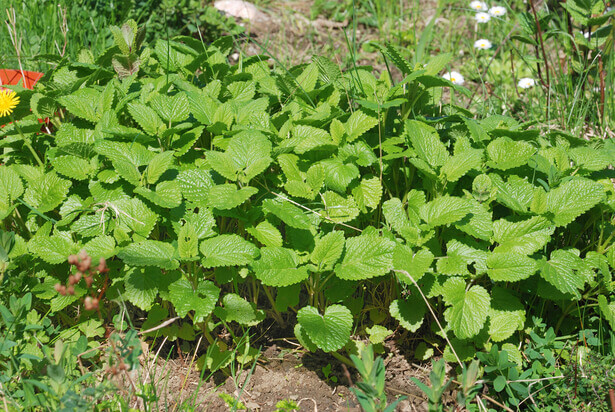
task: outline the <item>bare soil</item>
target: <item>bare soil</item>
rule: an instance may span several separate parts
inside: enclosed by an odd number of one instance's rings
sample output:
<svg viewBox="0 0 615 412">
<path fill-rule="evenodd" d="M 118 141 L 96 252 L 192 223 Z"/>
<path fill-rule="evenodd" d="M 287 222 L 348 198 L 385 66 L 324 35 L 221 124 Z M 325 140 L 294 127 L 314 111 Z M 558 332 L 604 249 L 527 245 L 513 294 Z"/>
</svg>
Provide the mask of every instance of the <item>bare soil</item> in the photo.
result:
<svg viewBox="0 0 615 412">
<path fill-rule="evenodd" d="M 149 380 L 154 384 L 159 399 L 155 410 L 186 410 L 186 405 L 193 405 L 190 410 L 203 411 L 228 411 L 229 407 L 219 395 L 223 392 L 236 399 L 240 399 L 249 411 L 274 411 L 276 403 L 283 399 L 292 400 L 298 403 L 300 411 L 361 411 L 354 394 L 349 390 L 351 382 L 357 379 L 356 372 L 350 369 L 347 373 L 341 363 L 331 356 L 323 353 L 309 353 L 294 349 L 272 345 L 263 351 L 253 372 L 249 368 L 235 372 L 234 376 L 226 376 L 220 372 L 205 381 L 190 358 L 182 359 L 158 360 L 151 371 Z M 400 354 L 389 353 L 385 356 L 387 393 L 390 403 L 402 395 L 407 397 L 398 406 L 397 411 L 427 411 L 426 397 L 409 378 L 415 377 L 424 382 L 428 381 L 429 370 L 427 365 L 414 364 Z M 323 367 L 332 366 L 331 373 L 326 377 L 323 372 Z M 136 398 L 134 406 L 141 406 Z M 144 365 L 146 376 L 148 368 Z"/>
</svg>

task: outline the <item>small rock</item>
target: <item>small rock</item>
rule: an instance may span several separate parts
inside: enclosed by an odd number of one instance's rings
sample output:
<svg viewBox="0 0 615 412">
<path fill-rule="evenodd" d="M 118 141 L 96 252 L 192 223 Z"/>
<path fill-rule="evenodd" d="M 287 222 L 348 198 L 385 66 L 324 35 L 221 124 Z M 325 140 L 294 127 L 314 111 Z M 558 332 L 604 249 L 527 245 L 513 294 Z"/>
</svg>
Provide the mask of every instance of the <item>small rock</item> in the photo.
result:
<svg viewBox="0 0 615 412">
<path fill-rule="evenodd" d="M 267 16 L 263 13 L 253 4 L 247 1 L 239 0 L 220 0 L 215 2 L 213 6 L 217 9 L 235 18 L 249 20 L 266 20 Z"/>
<path fill-rule="evenodd" d="M 249 401 L 245 403 L 245 405 L 248 409 L 253 410 L 259 410 L 261 409 L 260 405 L 254 402 L 250 401 Z"/>
</svg>

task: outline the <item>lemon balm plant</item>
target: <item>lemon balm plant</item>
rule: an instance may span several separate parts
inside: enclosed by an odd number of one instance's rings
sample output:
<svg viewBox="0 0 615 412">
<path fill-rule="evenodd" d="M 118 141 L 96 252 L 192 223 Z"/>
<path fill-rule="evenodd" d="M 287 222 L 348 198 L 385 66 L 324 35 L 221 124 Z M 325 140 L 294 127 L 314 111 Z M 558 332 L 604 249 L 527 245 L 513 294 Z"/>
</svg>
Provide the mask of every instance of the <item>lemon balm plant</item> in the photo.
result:
<svg viewBox="0 0 615 412">
<path fill-rule="evenodd" d="M 452 57 L 444 54 L 412 65 L 391 45 L 378 46 L 404 76 L 397 84 L 386 71 L 375 76 L 371 67 L 357 67 L 345 73 L 324 56 L 292 68 L 273 67 L 264 55 L 242 58 L 236 66 L 227 63 L 234 41 L 222 37 L 210 45 L 185 37 L 144 44 L 134 21 L 114 30 L 116 45 L 100 56 L 82 53 L 79 62 L 64 61 L 46 75 L 32 92 L 22 92 L 32 110 L 1 130 L 0 209 L 3 230 L 13 233 L 15 243 L 7 255 L 3 294 L 31 291 L 38 305 L 69 327 L 95 318 L 112 319 L 115 301 L 122 300 L 147 313 L 143 328 L 151 328 L 174 316 L 184 320 L 158 330 L 170 339 L 192 340 L 201 333 L 209 348 L 198 364 L 211 369 L 225 367 L 227 344 L 216 339 L 224 327 L 238 337 L 240 329 L 276 323 L 292 332 L 305 348 L 335 353 L 353 346 L 350 336 L 389 325 L 428 336 L 448 360 L 465 360 L 497 343 L 515 358 L 528 332 L 526 320 L 531 314 L 545 319 L 561 333 L 590 326 L 606 331 L 612 326 L 586 317 L 590 313 L 613 320 L 613 201 L 615 194 L 610 178 L 615 149 L 612 140 L 589 141 L 561 132 L 542 133 L 503 115 L 476 120 L 471 112 L 451 104 L 440 105 L 445 89 L 468 94 L 465 88 L 439 76 Z M 106 259 L 105 294 L 96 311 L 77 311 L 72 305 L 87 292 L 75 287 L 74 294 L 58 295 L 53 285 L 66 284 L 71 271 L 66 258 L 84 249 L 94 262 Z M 56 130 L 41 135 L 37 117 L 50 117 Z M 429 327 L 434 315 L 442 327 L 435 335 Z M 24 137 L 32 141 L 33 153 L 23 151 Z"/>
</svg>

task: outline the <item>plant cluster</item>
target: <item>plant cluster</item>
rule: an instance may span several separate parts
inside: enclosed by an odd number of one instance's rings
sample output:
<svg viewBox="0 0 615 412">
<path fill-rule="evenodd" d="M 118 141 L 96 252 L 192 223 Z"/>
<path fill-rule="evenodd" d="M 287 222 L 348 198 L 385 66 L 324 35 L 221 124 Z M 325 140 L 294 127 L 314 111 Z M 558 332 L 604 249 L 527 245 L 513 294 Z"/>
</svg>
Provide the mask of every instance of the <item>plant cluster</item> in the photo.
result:
<svg viewBox="0 0 615 412">
<path fill-rule="evenodd" d="M 396 330 L 419 335 L 448 362 L 482 361 L 463 370 L 459 402 L 475 409 L 479 373 L 508 408 L 526 405 L 536 387 L 546 388 L 559 371 L 559 336 L 595 335 L 592 351 L 607 354 L 614 347 L 615 190 L 611 165 L 615 163 L 615 142 L 611 139 L 588 139 L 554 128 L 545 130 L 500 114 L 480 119 L 453 99 L 443 105 L 445 94 L 471 96 L 454 72 L 442 76 L 454 57 L 447 53 L 408 61 L 393 44 L 375 44 L 389 65 L 403 75 L 397 83 L 389 70 L 377 73 L 370 67 L 356 65 L 345 72 L 326 57 L 315 56 L 311 62 L 288 68 L 274 66 L 267 56 L 257 55 L 228 63 L 235 46 L 231 37 L 220 37 L 211 44 L 185 36 L 159 38 L 151 42 L 133 19 L 121 26 L 112 28 L 113 46 L 102 54 L 80 53 L 76 61 L 63 58 L 31 91 L 15 85 L 16 105 L 4 105 L 0 138 L 0 296 L 11 304 L 0 307 L 6 337 L 0 347 L 2 393 L 14 393 L 15 404 L 39 405 L 49 387 L 55 404 L 70 407 L 76 389 L 65 382 L 79 373 L 77 359 L 113 324 L 119 301 L 129 305 L 129 322 L 172 341 L 193 342 L 200 336 L 205 344 L 197 366 L 211 372 L 255 363 L 259 351 L 252 346 L 248 328 L 267 328 L 274 323 L 293 334 L 306 350 L 328 352 L 350 365 L 343 352 L 350 354 L 364 381 L 355 392 L 367 409 L 387 410 L 382 361 L 368 351 L 358 352 L 355 336 L 367 335 L 372 343 L 380 344 Z M 135 332 L 113 337 L 107 372 L 115 376 L 138 366 Z M 443 362 L 434 365 L 430 402 L 434 410 L 447 385 Z M 603 369 L 597 382 L 581 382 L 585 395 L 604 391 L 609 372 Z M 572 358 L 583 352 L 591 362 L 603 365 L 609 360 L 583 350 L 589 343 L 566 349 Z M 45 366 L 43 386 L 26 377 Z M 48 345 L 51 335 L 61 343 L 51 358 Z M 571 360 L 562 375 L 569 378 L 579 363 Z M 48 118 L 53 128 L 42 134 L 39 119 Z M 241 400 L 226 396 L 227 404 L 236 409 Z M 564 390 L 554 396 L 560 402 L 572 393 Z"/>
</svg>

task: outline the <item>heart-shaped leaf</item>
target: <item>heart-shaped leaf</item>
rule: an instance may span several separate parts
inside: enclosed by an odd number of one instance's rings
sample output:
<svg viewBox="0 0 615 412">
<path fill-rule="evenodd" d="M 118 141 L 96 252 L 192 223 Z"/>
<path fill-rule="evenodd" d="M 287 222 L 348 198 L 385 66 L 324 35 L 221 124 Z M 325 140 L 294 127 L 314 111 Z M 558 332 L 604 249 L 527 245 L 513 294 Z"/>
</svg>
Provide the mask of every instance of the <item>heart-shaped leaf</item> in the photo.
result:
<svg viewBox="0 0 615 412">
<path fill-rule="evenodd" d="M 326 352 L 332 352 L 340 349 L 349 341 L 352 324 L 352 315 L 349 309 L 341 305 L 332 305 L 325 309 L 324 316 L 319 313 L 317 309 L 311 306 L 307 306 L 301 309 L 297 314 L 297 318 L 299 323 L 311 341 L 315 344 L 322 350 Z"/>
</svg>

